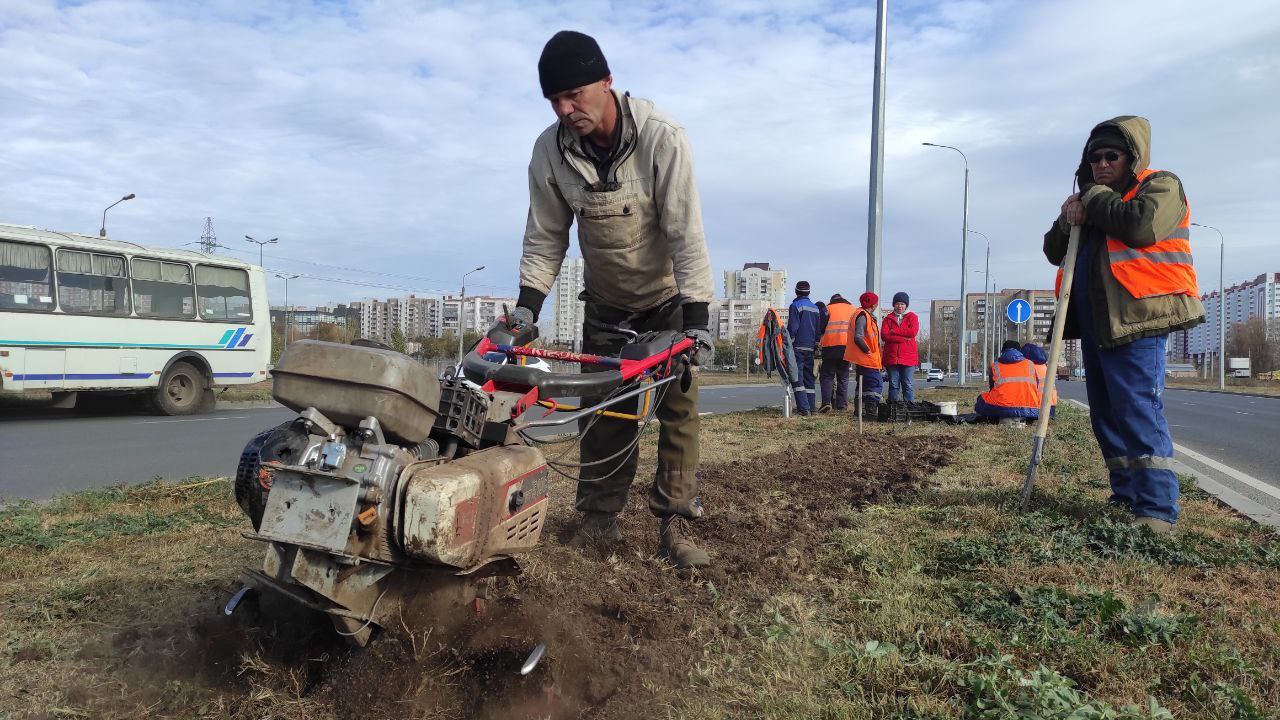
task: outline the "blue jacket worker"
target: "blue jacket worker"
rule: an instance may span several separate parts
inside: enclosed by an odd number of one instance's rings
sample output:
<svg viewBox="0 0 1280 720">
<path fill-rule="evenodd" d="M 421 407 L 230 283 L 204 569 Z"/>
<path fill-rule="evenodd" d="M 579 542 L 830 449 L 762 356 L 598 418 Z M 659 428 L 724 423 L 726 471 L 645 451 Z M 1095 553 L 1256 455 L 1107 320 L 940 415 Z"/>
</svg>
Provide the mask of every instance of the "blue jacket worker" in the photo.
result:
<svg viewBox="0 0 1280 720">
<path fill-rule="evenodd" d="M 816 388 L 814 369 L 814 355 L 821 333 L 822 319 L 820 309 L 809 299 L 810 291 L 810 282 L 801 280 L 795 286 L 796 297 L 789 306 L 787 328 L 792 341 L 799 370 L 802 387 L 797 389 L 796 398 L 796 410 L 802 416 L 811 416 L 815 410 Z"/>
</svg>

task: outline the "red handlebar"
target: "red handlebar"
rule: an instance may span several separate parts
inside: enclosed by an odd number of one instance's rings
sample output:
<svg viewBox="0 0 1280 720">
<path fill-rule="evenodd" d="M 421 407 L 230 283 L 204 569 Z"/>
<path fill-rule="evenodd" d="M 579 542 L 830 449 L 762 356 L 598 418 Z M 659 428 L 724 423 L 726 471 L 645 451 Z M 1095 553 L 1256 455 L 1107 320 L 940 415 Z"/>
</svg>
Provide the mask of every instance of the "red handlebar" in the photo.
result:
<svg viewBox="0 0 1280 720">
<path fill-rule="evenodd" d="M 531 401 L 558 397 L 601 395 L 656 370 L 666 377 L 676 371 L 675 362 L 693 350 L 693 340 L 673 331 L 640 344 L 625 345 L 618 358 L 498 344 L 485 336 L 464 359 L 463 370 L 469 379 L 484 386 L 487 391 L 504 390 L 528 394 L 537 389 Z M 485 359 L 486 353 L 499 352 L 509 355 L 538 357 L 609 367 L 606 371 L 587 373 L 548 373 L 524 366 L 491 362 Z"/>
</svg>

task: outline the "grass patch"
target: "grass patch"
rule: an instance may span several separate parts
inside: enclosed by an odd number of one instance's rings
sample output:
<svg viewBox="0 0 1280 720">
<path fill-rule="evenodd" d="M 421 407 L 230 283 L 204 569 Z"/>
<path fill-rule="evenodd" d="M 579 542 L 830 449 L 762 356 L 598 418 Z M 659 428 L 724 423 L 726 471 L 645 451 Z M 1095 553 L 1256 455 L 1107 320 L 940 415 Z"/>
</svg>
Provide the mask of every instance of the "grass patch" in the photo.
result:
<svg viewBox="0 0 1280 720">
<path fill-rule="evenodd" d="M 627 550 L 602 557 L 564 546 L 573 519 L 571 482 L 554 480 L 551 529 L 512 586 L 528 602 L 547 597 L 567 625 L 619 628 L 601 652 L 616 664 L 557 676 L 556 682 L 580 684 L 591 702 L 552 717 L 1042 719 L 1265 718 L 1280 704 L 1280 543 L 1274 534 L 1242 521 L 1188 484 L 1182 488 L 1182 533 L 1171 540 L 1125 524 L 1123 514 L 1106 505 L 1106 476 L 1083 414 L 1064 406 L 1055 420 L 1030 513 L 1015 511 L 1032 434 L 1018 427 L 867 424 L 860 439 L 848 414 L 786 420 L 771 410 L 703 418 L 703 464 L 721 488 L 706 487 L 709 517 L 694 529 L 704 538 L 741 537 L 735 553 L 718 552 L 719 573 L 677 579 L 652 563 L 653 521 L 644 508 L 645 482 L 636 483 L 623 524 Z M 331 718 L 350 716 L 345 689 L 377 677 L 378 692 L 427 665 L 418 647 L 378 676 L 360 675 L 326 628 L 295 652 L 271 651 L 272 643 L 297 629 L 216 625 L 220 605 L 236 587 L 239 568 L 261 563 L 262 547 L 239 536 L 246 526 L 224 480 L 96 490 L 0 512 L 0 716 Z M 859 476 L 814 478 L 815 452 L 829 457 L 846 447 L 881 472 L 935 445 L 949 447 L 950 464 L 860 508 L 850 502 Z M 406 717 L 471 717 L 470 705 L 424 705 L 423 686 L 396 689 Z M 654 432 L 645 437 L 637 478 L 652 477 Z M 547 634 L 553 662 L 569 663 L 563 633 Z M 436 681 L 453 688 L 468 668 L 445 664 Z M 931 398 L 972 402 L 972 391 L 931 390 Z M 621 673 L 617 693 L 596 689 L 608 670 Z M 768 477 L 759 457 L 782 457 Z M 795 538 L 790 543 L 766 544 L 764 538 Z M 724 518 L 751 518 L 730 528 Z"/>
<path fill-rule="evenodd" d="M 261 382 L 229 386 L 215 390 L 217 400 L 224 402 L 260 402 L 273 400 L 272 392 L 273 388 L 273 380 L 268 379 Z"/>
</svg>

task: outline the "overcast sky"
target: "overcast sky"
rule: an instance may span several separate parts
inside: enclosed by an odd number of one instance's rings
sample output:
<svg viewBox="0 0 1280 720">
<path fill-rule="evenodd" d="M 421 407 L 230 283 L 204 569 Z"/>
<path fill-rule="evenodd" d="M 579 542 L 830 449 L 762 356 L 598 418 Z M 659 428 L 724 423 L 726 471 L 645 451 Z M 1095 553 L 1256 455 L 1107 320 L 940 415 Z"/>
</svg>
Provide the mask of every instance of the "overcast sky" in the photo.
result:
<svg viewBox="0 0 1280 720">
<path fill-rule="evenodd" d="M 199 239 L 206 215 L 234 257 L 257 259 L 257 249 L 242 237 L 281 238 L 268 252 L 268 268 L 310 275 L 290 283 L 290 301 L 306 304 L 456 290 L 461 272 L 485 264 L 468 282 L 468 291 L 513 295 L 527 206 L 526 169 L 534 137 L 555 118 L 538 90 L 536 60 L 546 39 L 559 29 L 579 29 L 599 39 L 619 88 L 651 99 L 688 128 L 718 291 L 722 270 L 765 260 L 814 285 L 814 297 L 865 290 L 874 2 L 326 2 L 184 2 L 0 0 L 0 221 L 94 234 L 103 207 L 129 191 L 139 196 L 109 213 L 112 237 L 171 247 Z M 1278 177 L 1280 173 L 1280 16 L 1273 1 L 1134 0 L 1129 2 L 889 1 L 883 292 L 908 291 L 918 311 L 932 298 L 959 296 L 963 162 L 955 152 L 920 146 L 924 140 L 962 148 L 971 167 L 970 227 L 990 237 L 992 276 L 1001 287 L 1051 287 L 1053 274 L 1040 252 L 1042 235 L 1068 192 L 1082 145 L 1092 124 L 1119 114 L 1143 114 L 1153 122 L 1153 165 L 1183 178 L 1195 221 L 1218 226 L 1228 238 L 1227 283 L 1280 269 Z M 1191 237 L 1204 290 L 1217 286 L 1217 235 L 1197 228 Z M 969 267 L 981 272 L 985 243 L 975 236 L 969 246 Z M 273 301 L 280 302 L 283 286 L 272 279 Z"/>
</svg>

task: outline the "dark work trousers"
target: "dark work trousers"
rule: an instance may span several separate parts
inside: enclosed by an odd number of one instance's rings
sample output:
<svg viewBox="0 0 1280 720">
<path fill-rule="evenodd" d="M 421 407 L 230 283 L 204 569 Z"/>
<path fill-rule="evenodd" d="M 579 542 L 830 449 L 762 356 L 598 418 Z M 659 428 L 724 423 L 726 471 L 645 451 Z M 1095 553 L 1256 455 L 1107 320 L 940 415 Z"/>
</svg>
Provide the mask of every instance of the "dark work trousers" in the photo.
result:
<svg viewBox="0 0 1280 720">
<path fill-rule="evenodd" d="M 804 412 L 812 412 L 816 409 L 815 404 L 816 394 L 814 370 L 814 353 L 812 349 L 805 349 L 795 348 L 794 352 L 799 372 L 801 387 L 795 388 L 797 410 Z"/>
<path fill-rule="evenodd" d="M 822 348 L 822 361 L 820 373 L 821 395 L 821 405 L 831 405 L 837 410 L 845 410 L 847 405 L 850 362 L 844 359 L 845 346 Z"/>
<path fill-rule="evenodd" d="M 862 400 L 864 408 L 872 410 L 876 409 L 882 400 L 883 380 L 882 370 L 859 366 L 855 366 L 857 376 L 862 378 Z"/>
<path fill-rule="evenodd" d="M 682 389 L 680 380 L 668 384 L 654 394 L 665 393 L 655 412 L 659 426 L 656 476 L 649 493 L 650 510 L 659 517 L 677 514 L 696 519 L 703 514 L 698 481 L 700 419 L 697 410 L 697 377 L 695 373 L 688 389 Z M 640 431 L 636 421 L 594 415 L 579 421 L 582 463 L 603 462 L 580 468 L 576 502 L 577 510 L 616 513 L 623 509 L 637 469 L 638 448 L 623 452 Z M 627 336 L 600 329 L 592 321 L 626 328 L 640 333 L 662 330 L 682 330 L 683 314 L 677 297 L 649 311 L 632 313 L 597 304 L 586 297 L 583 352 L 616 357 L 628 340 Z M 637 413 L 639 398 L 609 406 L 608 410 L 626 413 Z M 596 372 L 606 369 L 599 366 L 584 366 L 583 372 Z M 603 398 L 583 398 L 583 407 L 594 404 Z"/>
<path fill-rule="evenodd" d="M 1081 337 L 1080 342 L 1092 428 L 1109 471 L 1113 502 L 1126 506 L 1138 517 L 1149 517 L 1175 523 L 1179 513 L 1177 478 L 1172 468 L 1172 440 L 1163 412 L 1166 335 L 1148 337 L 1110 349 L 1099 348 L 1096 340 L 1091 299 L 1088 290 L 1090 258 L 1094 249 L 1081 245 L 1069 311 L 1075 314 Z"/>
</svg>

